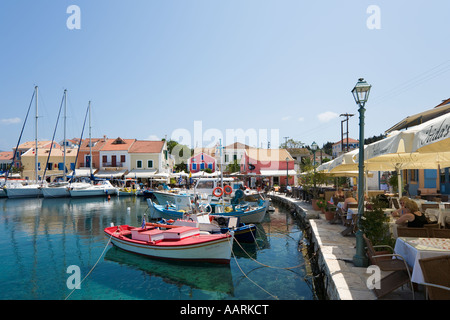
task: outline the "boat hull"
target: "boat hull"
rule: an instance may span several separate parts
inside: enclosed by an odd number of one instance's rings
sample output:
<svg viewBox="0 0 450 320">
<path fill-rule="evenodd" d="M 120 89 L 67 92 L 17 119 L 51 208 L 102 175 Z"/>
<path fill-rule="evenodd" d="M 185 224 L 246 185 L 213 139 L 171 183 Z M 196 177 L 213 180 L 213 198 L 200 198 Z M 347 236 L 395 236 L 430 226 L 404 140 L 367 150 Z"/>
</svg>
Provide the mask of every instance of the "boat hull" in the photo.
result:
<svg viewBox="0 0 450 320">
<path fill-rule="evenodd" d="M 102 188 L 87 188 L 83 189 L 74 189 L 70 190 L 70 196 L 73 197 L 86 197 L 105 196 L 118 194 L 116 188 L 106 188 L 108 189 Z"/>
<path fill-rule="evenodd" d="M 154 243 L 130 239 L 117 232 L 117 227 L 110 227 L 105 229 L 105 234 L 111 238 L 111 242 L 117 247 L 123 250 L 148 257 L 160 259 L 191 261 L 202 261 L 215 263 L 228 264 L 230 260 L 233 236 L 229 234 L 209 235 L 198 235 L 175 241 L 162 241 Z M 120 226 L 122 230 L 130 226 Z"/>
<path fill-rule="evenodd" d="M 247 210 L 239 210 L 227 212 L 214 213 L 214 215 L 229 217 L 238 217 L 240 222 L 247 224 L 250 223 L 260 223 L 264 220 L 267 210 L 267 206 L 259 207 L 258 208 L 246 211 Z M 178 219 L 182 219 L 186 212 L 183 210 L 178 210 L 170 208 L 169 207 L 156 204 L 149 199 L 147 199 L 150 214 L 150 218 L 155 219 L 160 219 L 160 218 L 177 220 Z"/>
<path fill-rule="evenodd" d="M 68 189 L 68 187 L 46 187 L 48 188 L 43 188 L 42 190 L 44 198 L 55 198 L 70 197 L 70 193 Z"/>
<path fill-rule="evenodd" d="M 16 188 L 9 188 L 5 189 L 7 194 L 8 198 L 33 198 L 42 197 L 43 193 L 41 187 L 31 187 L 24 186 L 26 187 Z"/>
</svg>

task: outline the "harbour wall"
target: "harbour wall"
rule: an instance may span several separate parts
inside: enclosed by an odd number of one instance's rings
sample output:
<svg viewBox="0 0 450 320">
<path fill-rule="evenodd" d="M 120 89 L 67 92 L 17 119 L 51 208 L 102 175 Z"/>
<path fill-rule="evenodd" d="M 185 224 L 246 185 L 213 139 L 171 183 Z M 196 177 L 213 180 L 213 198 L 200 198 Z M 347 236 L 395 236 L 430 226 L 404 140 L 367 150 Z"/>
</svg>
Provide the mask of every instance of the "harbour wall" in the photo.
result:
<svg viewBox="0 0 450 320">
<path fill-rule="evenodd" d="M 310 261 L 311 270 L 314 280 L 314 289 L 316 294 L 319 299 L 330 300 L 341 300 L 339 293 L 339 291 L 336 286 L 326 260 L 321 250 L 314 228 L 311 224 L 311 220 L 317 219 L 321 219 L 319 212 L 312 209 L 312 206 L 307 202 L 287 197 L 281 194 L 271 193 L 267 195 L 276 203 L 289 210 L 300 222 L 308 248 L 306 257 L 304 257 Z"/>
</svg>

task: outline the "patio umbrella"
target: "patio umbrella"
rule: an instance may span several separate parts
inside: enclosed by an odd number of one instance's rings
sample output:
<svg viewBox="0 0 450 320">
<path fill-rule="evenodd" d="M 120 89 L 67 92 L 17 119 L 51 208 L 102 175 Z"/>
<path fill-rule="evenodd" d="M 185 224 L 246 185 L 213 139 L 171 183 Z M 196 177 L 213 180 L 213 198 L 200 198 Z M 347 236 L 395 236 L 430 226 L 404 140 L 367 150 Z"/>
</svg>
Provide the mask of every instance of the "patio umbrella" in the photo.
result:
<svg viewBox="0 0 450 320">
<path fill-rule="evenodd" d="M 412 151 L 416 151 L 422 153 L 439 153 L 443 152 L 450 151 L 450 113 L 446 114 L 426 122 L 411 129 L 414 134 L 412 145 Z"/>
<path fill-rule="evenodd" d="M 368 145 L 365 148 L 365 168 L 370 171 L 397 171 L 399 178 L 399 194 L 401 194 L 401 183 L 400 170 L 409 169 L 437 169 L 450 166 L 450 139 L 447 138 L 450 136 L 450 114 L 447 114 L 422 124 L 404 131 L 399 131 L 393 132 L 386 138 Z M 357 152 L 353 157 L 356 169 L 359 158 Z"/>
</svg>

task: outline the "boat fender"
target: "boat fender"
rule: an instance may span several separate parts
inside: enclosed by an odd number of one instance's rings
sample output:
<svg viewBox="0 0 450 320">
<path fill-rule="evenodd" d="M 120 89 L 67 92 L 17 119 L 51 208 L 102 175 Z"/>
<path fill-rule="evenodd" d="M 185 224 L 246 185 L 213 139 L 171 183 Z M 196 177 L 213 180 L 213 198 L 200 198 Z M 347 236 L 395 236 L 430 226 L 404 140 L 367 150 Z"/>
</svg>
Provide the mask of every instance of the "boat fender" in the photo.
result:
<svg viewBox="0 0 450 320">
<path fill-rule="evenodd" d="M 221 197 L 223 194 L 223 189 L 221 187 L 217 187 L 213 190 L 212 195 L 216 197 Z M 217 191 L 219 191 L 219 194 L 217 194 Z"/>
<path fill-rule="evenodd" d="M 224 192 L 226 195 L 230 195 L 232 193 L 232 189 L 231 186 L 227 185 L 224 187 Z"/>
</svg>

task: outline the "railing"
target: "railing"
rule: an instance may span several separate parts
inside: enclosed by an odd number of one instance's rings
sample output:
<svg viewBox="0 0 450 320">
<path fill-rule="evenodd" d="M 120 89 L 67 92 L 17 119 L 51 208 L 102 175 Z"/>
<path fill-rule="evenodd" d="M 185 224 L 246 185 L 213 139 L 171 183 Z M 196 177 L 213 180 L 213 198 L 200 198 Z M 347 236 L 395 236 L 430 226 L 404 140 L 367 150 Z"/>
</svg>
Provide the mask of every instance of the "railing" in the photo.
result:
<svg viewBox="0 0 450 320">
<path fill-rule="evenodd" d="M 117 162 L 104 162 L 102 163 L 102 167 L 124 167 L 125 163 L 124 162 L 120 162 L 116 161 Z"/>
<path fill-rule="evenodd" d="M 89 167 L 90 166 L 89 163 L 80 163 L 79 166 L 79 168 L 85 167 Z M 97 164 L 94 162 L 93 161 L 92 166 L 93 168 L 97 168 Z"/>
</svg>

